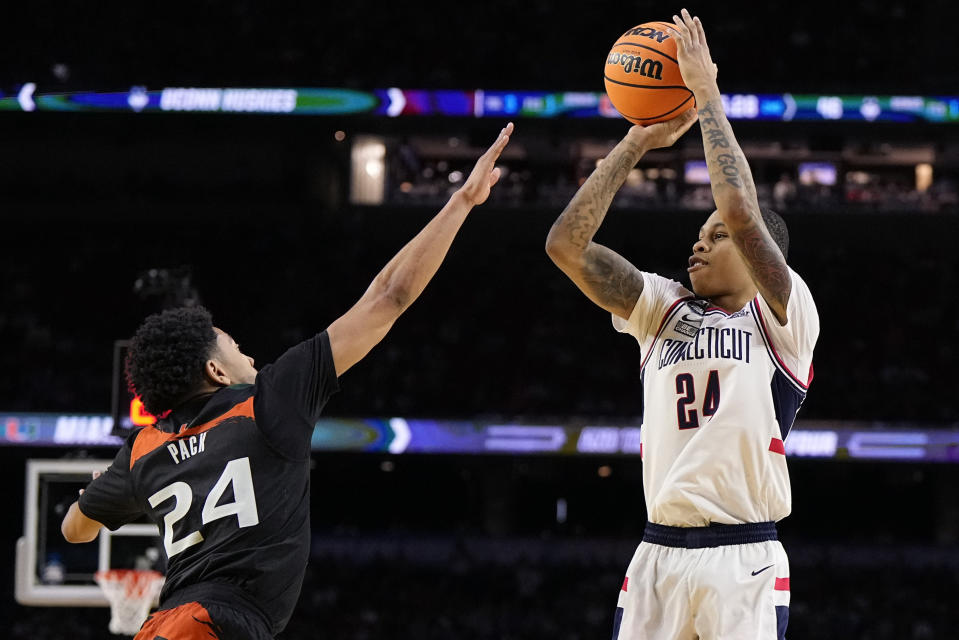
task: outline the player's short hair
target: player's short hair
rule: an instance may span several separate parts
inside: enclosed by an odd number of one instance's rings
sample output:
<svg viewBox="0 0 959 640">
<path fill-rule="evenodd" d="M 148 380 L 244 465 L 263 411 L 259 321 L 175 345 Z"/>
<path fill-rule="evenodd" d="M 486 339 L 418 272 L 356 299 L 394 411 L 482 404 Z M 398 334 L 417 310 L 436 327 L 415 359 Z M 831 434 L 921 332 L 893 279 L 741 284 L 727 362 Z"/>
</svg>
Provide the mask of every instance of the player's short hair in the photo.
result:
<svg viewBox="0 0 959 640">
<path fill-rule="evenodd" d="M 772 210 L 763 208 L 761 214 L 766 227 L 773 239 L 779 247 L 783 255 L 784 259 L 788 259 L 789 239 L 788 229 L 784 219 L 779 214 Z"/>
<path fill-rule="evenodd" d="M 216 345 L 216 338 L 211 315 L 204 307 L 198 306 L 170 309 L 147 317 L 137 330 L 128 350 L 125 363 L 126 378 L 130 390 L 139 396 L 146 410 L 156 416 L 172 409 L 192 391 L 202 384 L 204 367 Z"/>
</svg>

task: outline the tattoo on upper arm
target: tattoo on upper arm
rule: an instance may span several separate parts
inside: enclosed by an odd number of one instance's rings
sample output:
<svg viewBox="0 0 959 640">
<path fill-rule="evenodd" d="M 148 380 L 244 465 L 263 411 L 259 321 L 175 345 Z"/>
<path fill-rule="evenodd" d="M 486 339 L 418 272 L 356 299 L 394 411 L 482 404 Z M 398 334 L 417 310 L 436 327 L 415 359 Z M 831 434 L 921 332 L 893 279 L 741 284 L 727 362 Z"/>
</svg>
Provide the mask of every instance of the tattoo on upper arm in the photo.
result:
<svg viewBox="0 0 959 640">
<path fill-rule="evenodd" d="M 608 248 L 594 244 L 586 253 L 582 274 L 583 280 L 589 291 L 601 305 L 623 317 L 628 317 L 643 289 L 644 283 L 643 277 L 636 267 Z"/>
<path fill-rule="evenodd" d="M 770 298 L 785 307 L 789 297 L 792 283 L 788 268 L 777 246 L 765 231 L 761 221 L 756 221 L 731 236 L 738 247 L 751 273 L 753 280 L 762 290 L 764 297 Z"/>
</svg>

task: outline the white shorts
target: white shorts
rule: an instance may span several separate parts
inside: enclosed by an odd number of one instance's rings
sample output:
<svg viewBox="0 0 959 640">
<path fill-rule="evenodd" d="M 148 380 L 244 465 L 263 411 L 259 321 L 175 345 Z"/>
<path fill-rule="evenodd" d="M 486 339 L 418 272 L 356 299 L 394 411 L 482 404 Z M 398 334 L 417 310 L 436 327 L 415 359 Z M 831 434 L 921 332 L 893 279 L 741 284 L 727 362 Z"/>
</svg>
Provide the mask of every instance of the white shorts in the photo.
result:
<svg viewBox="0 0 959 640">
<path fill-rule="evenodd" d="M 787 623 L 790 593 L 788 559 L 782 546 L 775 538 L 775 527 L 772 522 L 746 525 L 715 525 L 703 528 L 685 529 L 648 524 L 646 532 L 630 563 L 619 597 L 614 624 L 613 640 L 783 640 Z"/>
</svg>

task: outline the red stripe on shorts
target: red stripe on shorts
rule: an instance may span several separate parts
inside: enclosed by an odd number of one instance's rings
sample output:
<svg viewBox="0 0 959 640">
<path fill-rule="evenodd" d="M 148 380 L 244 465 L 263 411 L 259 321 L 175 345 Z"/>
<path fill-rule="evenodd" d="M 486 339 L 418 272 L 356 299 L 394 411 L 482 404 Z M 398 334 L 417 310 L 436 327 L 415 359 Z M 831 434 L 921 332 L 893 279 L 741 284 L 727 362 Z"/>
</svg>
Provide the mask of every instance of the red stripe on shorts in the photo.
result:
<svg viewBox="0 0 959 640">
<path fill-rule="evenodd" d="M 769 451 L 780 454 L 785 455 L 784 442 L 780 439 L 776 438 L 772 438 L 769 445 Z"/>
<path fill-rule="evenodd" d="M 628 583 L 628 576 L 624 578 L 624 581 L 622 586 L 621 591 L 625 592 L 627 591 Z"/>
<path fill-rule="evenodd" d="M 154 640 L 158 638 L 168 638 L 172 640 L 220 640 L 220 629 L 211 619 L 207 609 L 198 602 L 190 602 L 174 608 L 155 612 L 146 620 L 133 640 Z"/>
<path fill-rule="evenodd" d="M 774 590 L 786 591 L 790 591 L 790 580 L 789 576 L 784 578 L 776 578 L 775 583 Z"/>
</svg>

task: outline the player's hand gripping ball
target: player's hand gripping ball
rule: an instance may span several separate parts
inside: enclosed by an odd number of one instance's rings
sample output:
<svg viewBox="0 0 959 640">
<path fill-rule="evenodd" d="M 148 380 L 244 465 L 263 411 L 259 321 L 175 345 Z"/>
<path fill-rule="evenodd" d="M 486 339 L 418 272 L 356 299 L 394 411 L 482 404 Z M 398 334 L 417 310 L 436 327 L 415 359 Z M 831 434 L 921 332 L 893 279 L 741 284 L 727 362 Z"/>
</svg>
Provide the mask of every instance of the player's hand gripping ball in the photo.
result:
<svg viewBox="0 0 959 640">
<path fill-rule="evenodd" d="M 683 81 L 677 60 L 677 45 L 675 39 L 665 28 L 675 26 L 665 22 L 648 22 L 637 26 L 627 31 L 615 42 L 607 58 L 604 72 L 606 91 L 613 105 L 621 115 L 634 124 L 648 125 L 672 119 L 694 106 L 693 92 L 688 89 Z"/>
</svg>

